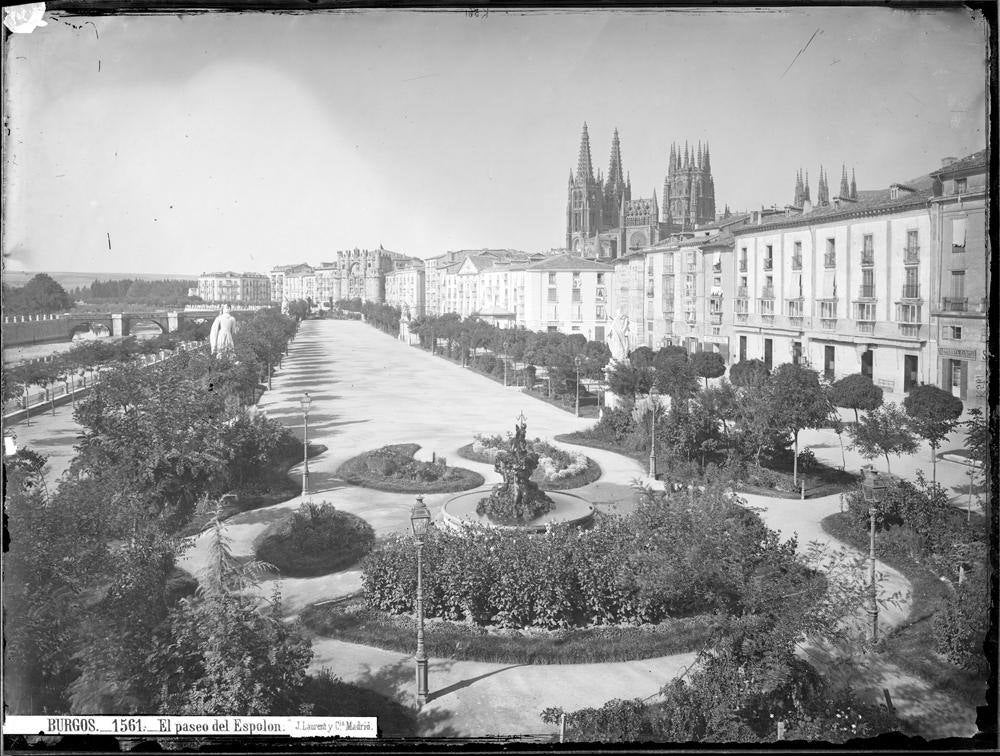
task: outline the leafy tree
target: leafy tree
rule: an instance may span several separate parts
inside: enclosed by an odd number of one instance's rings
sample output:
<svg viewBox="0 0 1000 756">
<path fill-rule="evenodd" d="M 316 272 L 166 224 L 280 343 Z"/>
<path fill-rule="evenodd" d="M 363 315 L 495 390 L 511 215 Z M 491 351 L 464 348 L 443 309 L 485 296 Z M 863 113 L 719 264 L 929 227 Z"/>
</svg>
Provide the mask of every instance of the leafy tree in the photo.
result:
<svg viewBox="0 0 1000 756">
<path fill-rule="evenodd" d="M 991 438 L 988 420 L 985 414 L 978 408 L 969 409 L 969 419 L 966 426 L 966 449 L 970 460 L 978 464 L 978 476 L 980 483 L 984 485 L 988 482 L 990 459 L 990 444 Z"/>
<path fill-rule="evenodd" d="M 885 457 L 888 469 L 891 473 L 890 455 L 913 454 L 919 447 L 918 443 L 907 423 L 907 415 L 896 405 L 890 403 L 868 412 L 864 419 L 847 429 L 852 439 L 852 448 L 856 450 L 866 459 L 873 459 L 880 455 Z"/>
<path fill-rule="evenodd" d="M 724 375 L 726 369 L 725 360 L 720 353 L 703 351 L 695 353 L 691 358 L 692 365 L 694 372 L 705 380 L 705 388 L 708 389 L 708 378 L 716 378 Z"/>
<path fill-rule="evenodd" d="M 764 383 L 770 374 L 763 361 L 754 359 L 740 361 L 731 367 L 729 377 L 733 385 L 742 388 L 750 388 Z"/>
<path fill-rule="evenodd" d="M 634 397 L 638 395 L 649 393 L 654 380 L 654 375 L 650 369 L 640 369 L 632 365 L 630 361 L 625 360 L 614 362 L 608 374 L 608 384 L 611 391 L 623 397 Z"/>
<path fill-rule="evenodd" d="M 50 276 L 44 273 L 39 273 L 32 278 L 21 289 L 4 287 L 4 309 L 8 312 L 20 314 L 28 314 L 62 312 L 69 310 L 72 306 L 72 302 L 63 287 Z"/>
<path fill-rule="evenodd" d="M 853 409 L 855 414 L 855 422 L 859 421 L 858 410 L 872 411 L 883 403 L 883 390 L 874 384 L 868 376 L 859 373 L 847 376 L 833 383 L 830 388 L 830 399 L 835 406 Z"/>
<path fill-rule="evenodd" d="M 654 358 L 654 380 L 657 388 L 660 392 L 669 396 L 674 404 L 686 401 L 694 397 L 698 389 L 697 377 L 694 371 L 687 351 L 680 347 L 666 346 L 657 351 Z"/>
<path fill-rule="evenodd" d="M 772 379 L 771 399 L 777 424 L 790 432 L 793 438 L 795 458 L 793 465 L 793 482 L 797 482 L 798 464 L 798 436 L 801 429 L 818 426 L 828 418 L 828 405 L 827 398 L 820 384 L 817 372 L 801 365 L 787 363 L 778 367 Z"/>
<path fill-rule="evenodd" d="M 923 384 L 913 388 L 903 401 L 903 406 L 910 419 L 910 423 L 914 431 L 930 444 L 932 455 L 932 480 L 936 483 L 936 472 L 937 450 L 941 443 L 956 426 L 963 409 L 962 401 L 948 392 L 930 384 Z"/>
</svg>

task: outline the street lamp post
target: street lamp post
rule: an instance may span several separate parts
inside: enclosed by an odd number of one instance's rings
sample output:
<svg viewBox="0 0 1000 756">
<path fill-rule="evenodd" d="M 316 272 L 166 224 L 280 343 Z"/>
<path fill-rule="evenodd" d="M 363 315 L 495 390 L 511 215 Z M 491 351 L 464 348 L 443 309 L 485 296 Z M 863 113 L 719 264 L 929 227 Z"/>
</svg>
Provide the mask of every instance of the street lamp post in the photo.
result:
<svg viewBox="0 0 1000 756">
<path fill-rule="evenodd" d="M 869 545 L 869 586 L 870 594 L 868 612 L 870 619 L 870 635 L 872 646 L 876 645 L 878 638 L 878 617 L 877 588 L 875 576 L 875 533 L 877 509 L 884 495 L 887 484 L 879 473 L 870 465 L 865 465 L 862 469 L 862 492 L 869 509 L 870 524 Z"/>
<path fill-rule="evenodd" d="M 576 385 L 575 408 L 575 415 L 579 418 L 580 402 L 580 378 L 581 356 L 577 354 L 574 359 L 576 374 Z"/>
<path fill-rule="evenodd" d="M 303 457 L 302 490 L 302 494 L 303 500 L 307 496 L 308 488 L 309 471 L 308 464 L 308 414 L 311 403 L 311 399 L 307 391 L 300 401 L 300 403 L 304 418 Z"/>
<path fill-rule="evenodd" d="M 658 394 L 655 384 L 650 389 L 651 421 L 651 428 L 649 466 L 649 476 L 655 479 L 657 474 L 656 463 L 655 435 L 656 425 L 656 415 L 658 403 Z"/>
<path fill-rule="evenodd" d="M 424 621 L 422 575 L 422 548 L 425 535 L 431 519 L 430 513 L 424 502 L 422 495 L 417 495 L 415 504 L 411 510 L 410 520 L 417 551 L 417 581 L 416 592 L 417 642 L 415 658 L 417 693 L 418 706 L 423 706 L 426 702 L 428 694 L 428 662 L 424 647 Z"/>
</svg>

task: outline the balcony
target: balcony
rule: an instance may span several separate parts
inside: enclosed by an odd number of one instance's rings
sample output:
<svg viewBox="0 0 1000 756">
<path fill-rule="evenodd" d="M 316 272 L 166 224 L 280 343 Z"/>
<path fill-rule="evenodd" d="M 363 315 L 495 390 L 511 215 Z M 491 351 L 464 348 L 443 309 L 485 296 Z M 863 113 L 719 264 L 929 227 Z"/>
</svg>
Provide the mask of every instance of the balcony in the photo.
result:
<svg viewBox="0 0 1000 756">
<path fill-rule="evenodd" d="M 761 299 L 774 299 L 774 286 L 763 286 L 761 292 Z"/>
<path fill-rule="evenodd" d="M 748 287 L 744 286 L 739 286 L 741 287 L 737 287 L 736 296 L 739 298 L 746 298 L 748 295 Z"/>
<path fill-rule="evenodd" d="M 874 333 L 875 323 L 872 321 L 856 321 L 856 330 L 860 333 L 864 333 L 869 334 Z"/>
<path fill-rule="evenodd" d="M 800 271 L 802 268 L 802 259 L 801 255 L 796 255 L 791 258 L 791 267 L 793 271 Z"/>
<path fill-rule="evenodd" d="M 831 269 L 836 267 L 836 253 L 824 253 L 824 268 Z"/>
<path fill-rule="evenodd" d="M 859 290 L 858 299 L 875 299 L 875 287 L 872 283 L 872 285 L 860 285 Z"/>
<path fill-rule="evenodd" d="M 861 267 L 874 267 L 874 255 L 873 251 L 863 251 L 861 257 Z"/>
<path fill-rule="evenodd" d="M 919 246 L 911 246 L 904 249 L 904 264 L 908 265 L 919 264 Z"/>
<path fill-rule="evenodd" d="M 920 288 L 918 284 L 912 284 L 902 286 L 902 292 L 901 299 L 920 299 Z"/>
<path fill-rule="evenodd" d="M 698 265 L 697 262 L 688 262 L 686 265 L 686 271 L 689 273 L 696 273 L 698 269 Z"/>
<path fill-rule="evenodd" d="M 921 332 L 921 324 L 903 323 L 899 323 L 899 329 L 901 336 L 912 338 L 920 338 Z"/>
<path fill-rule="evenodd" d="M 950 312 L 966 312 L 968 308 L 968 299 L 965 297 L 958 298 L 954 297 L 947 297 L 942 299 L 942 310 Z"/>
<path fill-rule="evenodd" d="M 598 301 L 602 301 L 606 300 L 606 287 L 602 286 L 597 286 L 595 292 L 595 299 Z"/>
<path fill-rule="evenodd" d="M 811 318 L 800 315 L 789 315 L 788 317 L 790 325 L 794 328 L 800 329 L 800 330 L 811 327 Z"/>
<path fill-rule="evenodd" d="M 710 319 L 709 321 L 711 325 L 722 325 L 723 312 L 712 312 L 708 314 Z"/>
<path fill-rule="evenodd" d="M 773 313 L 762 313 L 760 317 L 763 325 L 773 325 L 775 321 L 775 317 Z"/>
<path fill-rule="evenodd" d="M 739 272 L 747 272 L 747 259 L 741 259 L 738 264 L 738 268 Z"/>
<path fill-rule="evenodd" d="M 820 322 L 822 330 L 829 330 L 831 331 L 836 330 L 838 321 L 838 319 L 836 318 L 821 317 Z"/>
<path fill-rule="evenodd" d="M 773 259 L 769 258 L 765 258 L 763 261 L 763 270 L 767 271 L 771 271 L 773 268 Z"/>
<path fill-rule="evenodd" d="M 735 314 L 736 322 L 744 324 L 748 321 L 748 313 L 744 312 L 739 312 Z"/>
</svg>

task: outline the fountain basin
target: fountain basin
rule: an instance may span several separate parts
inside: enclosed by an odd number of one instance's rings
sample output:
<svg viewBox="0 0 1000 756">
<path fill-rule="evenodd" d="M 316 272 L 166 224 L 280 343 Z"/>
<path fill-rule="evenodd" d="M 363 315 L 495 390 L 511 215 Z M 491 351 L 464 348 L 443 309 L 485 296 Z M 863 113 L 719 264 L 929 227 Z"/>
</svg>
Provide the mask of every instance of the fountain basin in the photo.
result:
<svg viewBox="0 0 1000 756">
<path fill-rule="evenodd" d="M 501 530 L 537 532 L 543 532 L 548 525 L 567 524 L 586 526 L 591 521 L 594 511 L 594 506 L 581 497 L 574 494 L 558 491 L 546 491 L 554 506 L 550 511 L 532 520 L 517 524 L 503 524 L 492 521 L 488 516 L 479 514 L 476 510 L 480 500 L 491 493 L 492 488 L 482 488 L 453 496 L 442 506 L 441 519 L 449 527 L 460 527 L 464 525 L 475 525 L 488 527 Z"/>
</svg>

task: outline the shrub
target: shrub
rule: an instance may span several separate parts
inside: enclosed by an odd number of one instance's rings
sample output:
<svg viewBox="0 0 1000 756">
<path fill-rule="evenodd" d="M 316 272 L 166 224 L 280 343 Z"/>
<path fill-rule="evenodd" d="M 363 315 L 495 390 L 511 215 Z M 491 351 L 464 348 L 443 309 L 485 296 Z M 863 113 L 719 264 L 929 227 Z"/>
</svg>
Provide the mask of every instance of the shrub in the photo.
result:
<svg viewBox="0 0 1000 756">
<path fill-rule="evenodd" d="M 284 575 L 295 577 L 309 577 L 334 572 L 354 564 L 370 551 L 375 541 L 374 531 L 366 521 L 352 514 L 343 512 L 325 502 L 321 504 L 305 503 L 287 517 L 271 526 L 260 536 L 255 551 L 258 560 L 272 564 Z"/>
<path fill-rule="evenodd" d="M 382 490 L 406 492 L 436 492 L 464 490 L 481 486 L 484 482 L 483 476 L 464 468 L 450 467 L 442 463 L 425 462 L 413 459 L 413 455 L 420 447 L 416 444 L 387 445 L 347 460 L 337 472 L 348 483 Z"/>
<path fill-rule="evenodd" d="M 807 474 L 817 469 L 817 459 L 814 453 L 811 449 L 803 449 L 798 455 L 798 468 L 801 473 L 805 473 Z"/>
<path fill-rule="evenodd" d="M 944 608 L 934 616 L 934 635 L 937 642 L 935 650 L 945 656 L 953 663 L 961 667 L 982 673 L 986 673 L 987 661 L 983 646 L 988 628 L 990 611 L 989 582 L 988 570 L 985 564 L 972 572 L 968 579 L 961 583 L 948 599 Z"/>
</svg>

